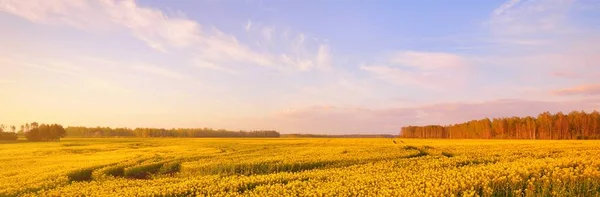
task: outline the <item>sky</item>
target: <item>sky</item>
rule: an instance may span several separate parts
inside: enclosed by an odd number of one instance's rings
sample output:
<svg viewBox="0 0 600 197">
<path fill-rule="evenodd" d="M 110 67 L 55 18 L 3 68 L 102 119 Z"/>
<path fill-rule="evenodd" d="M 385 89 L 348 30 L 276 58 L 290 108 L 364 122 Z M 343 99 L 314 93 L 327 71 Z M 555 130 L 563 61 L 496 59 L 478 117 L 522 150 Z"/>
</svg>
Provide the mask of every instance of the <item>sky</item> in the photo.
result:
<svg viewBox="0 0 600 197">
<path fill-rule="evenodd" d="M 172 0 L 0 0 L 0 124 L 20 125 L 26 122 L 59 123 L 68 126 L 149 127 L 172 128 L 204 127 L 237 130 L 273 129 L 285 133 L 343 134 L 397 134 L 402 126 L 457 123 L 474 119 L 514 116 L 534 116 L 544 111 L 568 113 L 573 110 L 600 111 L 600 0 L 582 0 L 436 1 L 390 0 L 364 1 L 308 0 L 304 1 L 254 0 Z"/>
</svg>

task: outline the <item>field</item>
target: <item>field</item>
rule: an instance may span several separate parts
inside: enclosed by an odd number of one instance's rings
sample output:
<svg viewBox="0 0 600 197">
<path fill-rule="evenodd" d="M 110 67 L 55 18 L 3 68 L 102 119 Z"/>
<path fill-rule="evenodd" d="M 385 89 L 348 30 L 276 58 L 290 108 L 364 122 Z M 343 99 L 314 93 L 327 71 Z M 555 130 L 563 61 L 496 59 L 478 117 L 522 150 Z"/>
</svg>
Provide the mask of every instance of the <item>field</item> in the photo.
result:
<svg viewBox="0 0 600 197">
<path fill-rule="evenodd" d="M 112 139 L 66 138 L 59 142 L 20 142 L 14 143 L 0 142 L 0 196 L 258 196 L 502 196 L 598 196 L 600 192 L 600 143 L 596 141 L 537 141 L 515 140 L 430 140 L 374 138 L 370 139 L 308 138 L 238 139 L 116 138 Z"/>
</svg>

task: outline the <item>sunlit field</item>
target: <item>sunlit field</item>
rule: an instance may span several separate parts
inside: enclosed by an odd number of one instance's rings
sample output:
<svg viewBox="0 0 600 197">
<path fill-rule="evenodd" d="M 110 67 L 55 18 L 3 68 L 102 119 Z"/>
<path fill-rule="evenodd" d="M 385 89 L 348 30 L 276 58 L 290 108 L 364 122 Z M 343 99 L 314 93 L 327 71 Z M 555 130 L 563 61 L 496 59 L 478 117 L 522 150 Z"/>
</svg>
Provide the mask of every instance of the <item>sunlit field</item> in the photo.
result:
<svg viewBox="0 0 600 197">
<path fill-rule="evenodd" d="M 370 139 L 351 139 L 329 138 L 313 139 L 299 138 L 259 139 L 141 139 L 131 138 L 99 139 L 67 138 L 57 142 L 0 142 L 0 196 L 250 196 L 494 196 L 598 196 L 600 192 L 600 143 L 596 141 L 535 141 L 513 140 L 428 140 L 376 138 Z"/>
</svg>

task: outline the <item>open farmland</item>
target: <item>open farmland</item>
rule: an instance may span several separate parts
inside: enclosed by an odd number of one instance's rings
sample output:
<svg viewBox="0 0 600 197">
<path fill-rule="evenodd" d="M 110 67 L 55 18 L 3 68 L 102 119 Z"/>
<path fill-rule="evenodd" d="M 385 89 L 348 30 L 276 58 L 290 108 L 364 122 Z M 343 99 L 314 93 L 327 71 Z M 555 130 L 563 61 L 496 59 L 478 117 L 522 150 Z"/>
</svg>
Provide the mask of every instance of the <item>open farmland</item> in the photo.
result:
<svg viewBox="0 0 600 197">
<path fill-rule="evenodd" d="M 279 196 L 284 195 L 317 196 L 507 196 L 597 196 L 600 192 L 600 144 L 596 141 L 534 141 L 512 140 L 427 140 L 405 139 L 343 139 L 331 138 L 311 139 L 301 138 L 255 139 L 143 139 L 132 138 L 99 139 L 68 138 L 58 142 L 28 143 L 22 142 L 0 144 L 0 196 L 237 196 Z"/>
</svg>

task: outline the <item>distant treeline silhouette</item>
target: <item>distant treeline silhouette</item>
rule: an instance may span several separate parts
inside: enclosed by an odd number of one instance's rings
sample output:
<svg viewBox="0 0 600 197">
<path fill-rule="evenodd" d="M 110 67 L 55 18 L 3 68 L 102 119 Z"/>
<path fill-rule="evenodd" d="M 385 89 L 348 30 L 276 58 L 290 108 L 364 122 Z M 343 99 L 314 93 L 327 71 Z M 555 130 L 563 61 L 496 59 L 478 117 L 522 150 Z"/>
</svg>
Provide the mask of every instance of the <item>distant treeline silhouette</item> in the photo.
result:
<svg viewBox="0 0 600 197">
<path fill-rule="evenodd" d="M 18 137 L 17 133 L 12 132 L 8 132 L 0 131 L 0 140 L 17 140 L 18 138 Z"/>
<path fill-rule="evenodd" d="M 66 136 L 66 132 L 65 130 L 61 125 L 57 124 L 42 124 L 40 125 L 35 125 L 35 127 L 32 127 L 29 131 L 25 132 L 25 137 L 30 141 L 57 141 L 61 138 Z"/>
<path fill-rule="evenodd" d="M 133 129 L 127 128 L 94 127 L 67 127 L 66 130 L 68 136 L 75 137 L 141 137 L 145 138 L 150 137 L 180 137 L 184 138 L 221 137 L 280 137 L 280 132 L 268 130 L 248 131 L 230 131 L 222 129 L 217 130 L 208 128 L 179 128 L 173 129 L 151 128 L 137 128 Z"/>
<path fill-rule="evenodd" d="M 23 135 L 30 141 L 57 141 L 61 138 L 66 136 L 66 132 L 62 125 L 56 124 L 40 124 L 36 122 L 31 123 L 26 123 L 25 125 L 21 125 L 21 129 L 17 133 L 16 126 L 10 126 L 11 132 L 5 132 L 6 125 L 0 125 L 0 140 L 18 140 L 19 135 Z"/>
<path fill-rule="evenodd" d="M 14 126 L 10 126 L 2 124 L 0 124 L 0 140 L 17 140 L 18 137 L 16 131 L 16 127 Z M 11 129 L 12 131 L 13 132 L 8 132 L 7 129 Z"/>
<path fill-rule="evenodd" d="M 316 134 L 282 134 L 281 137 L 296 138 L 392 138 L 397 137 L 397 136 L 389 134 L 356 134 L 336 135 Z"/>
<path fill-rule="evenodd" d="M 439 125 L 419 126 L 407 126 L 401 128 L 400 137 L 409 138 L 448 138 L 459 139 L 463 138 L 484 139 L 600 139 L 600 114 L 597 110 L 590 113 L 574 111 L 566 115 L 561 112 L 554 114 L 547 112 L 540 114 L 536 117 L 514 117 L 474 120 L 459 124 L 443 126 Z"/>
</svg>

